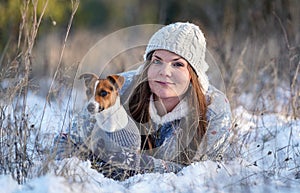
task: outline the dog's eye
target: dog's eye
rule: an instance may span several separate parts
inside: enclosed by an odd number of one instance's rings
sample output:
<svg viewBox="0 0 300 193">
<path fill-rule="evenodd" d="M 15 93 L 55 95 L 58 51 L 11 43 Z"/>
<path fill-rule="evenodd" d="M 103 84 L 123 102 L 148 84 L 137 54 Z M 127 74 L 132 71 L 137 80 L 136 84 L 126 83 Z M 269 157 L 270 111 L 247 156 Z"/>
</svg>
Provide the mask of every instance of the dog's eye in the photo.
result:
<svg viewBox="0 0 300 193">
<path fill-rule="evenodd" d="M 99 95 L 103 97 L 104 97 L 109 93 L 103 90 L 101 91 L 100 91 Z"/>
</svg>

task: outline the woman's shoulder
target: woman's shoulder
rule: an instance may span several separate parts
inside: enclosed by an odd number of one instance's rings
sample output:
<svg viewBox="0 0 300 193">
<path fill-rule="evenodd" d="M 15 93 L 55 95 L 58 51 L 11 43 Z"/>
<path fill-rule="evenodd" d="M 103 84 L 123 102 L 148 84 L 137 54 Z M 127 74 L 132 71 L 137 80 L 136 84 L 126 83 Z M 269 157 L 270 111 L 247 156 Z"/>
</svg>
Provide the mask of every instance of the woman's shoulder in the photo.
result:
<svg viewBox="0 0 300 193">
<path fill-rule="evenodd" d="M 132 70 L 124 72 L 123 72 L 119 74 L 119 75 L 124 77 L 125 79 L 125 81 L 120 91 L 119 91 L 121 96 L 125 93 L 135 78 L 137 74 L 137 70 Z"/>
<path fill-rule="evenodd" d="M 212 113 L 218 114 L 222 112 L 231 112 L 230 108 L 230 104 L 225 94 L 212 85 L 209 85 L 209 86 L 208 90 L 206 94 L 206 98 L 208 103 L 208 110 L 214 112 Z"/>
</svg>

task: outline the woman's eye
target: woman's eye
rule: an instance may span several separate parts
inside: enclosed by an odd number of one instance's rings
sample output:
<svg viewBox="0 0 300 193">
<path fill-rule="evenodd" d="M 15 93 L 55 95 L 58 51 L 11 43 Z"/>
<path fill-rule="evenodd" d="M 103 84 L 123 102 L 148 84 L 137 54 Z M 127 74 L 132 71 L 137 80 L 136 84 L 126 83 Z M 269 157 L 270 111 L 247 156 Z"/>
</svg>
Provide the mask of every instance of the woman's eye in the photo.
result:
<svg viewBox="0 0 300 193">
<path fill-rule="evenodd" d="M 176 62 L 172 64 L 174 65 L 172 66 L 177 67 L 184 67 L 184 64 L 180 62 Z"/>
<path fill-rule="evenodd" d="M 161 64 L 163 63 L 159 60 L 157 59 L 155 59 L 151 62 L 154 64 Z"/>
</svg>

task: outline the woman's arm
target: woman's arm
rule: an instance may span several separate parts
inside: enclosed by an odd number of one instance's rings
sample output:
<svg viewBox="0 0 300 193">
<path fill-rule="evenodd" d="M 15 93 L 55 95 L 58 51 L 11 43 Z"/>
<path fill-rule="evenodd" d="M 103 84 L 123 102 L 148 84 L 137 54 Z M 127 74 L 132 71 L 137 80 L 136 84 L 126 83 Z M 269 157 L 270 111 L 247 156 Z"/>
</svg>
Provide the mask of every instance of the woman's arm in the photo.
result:
<svg viewBox="0 0 300 193">
<path fill-rule="evenodd" d="M 54 139 L 53 145 L 52 152 L 56 160 L 60 160 L 74 156 L 77 156 L 84 155 L 88 154 L 88 149 L 85 142 L 86 142 L 93 128 L 96 121 L 95 119 L 90 116 L 89 115 L 86 111 L 82 111 L 84 112 L 81 112 L 72 119 L 72 123 L 69 128 L 68 128 L 64 131 L 58 134 Z"/>
<path fill-rule="evenodd" d="M 105 145 L 101 147 L 103 150 L 96 155 L 92 154 L 85 143 L 85 139 L 79 134 L 79 127 L 78 123 L 81 121 L 74 121 L 72 125 L 73 126 L 69 133 L 62 133 L 55 138 L 54 144 L 54 148 L 56 156 L 56 159 L 60 160 L 64 158 L 68 158 L 73 156 L 77 156 L 83 159 L 93 159 L 98 160 L 98 167 L 102 167 L 100 165 L 104 163 L 109 164 L 111 167 L 123 170 L 135 171 L 135 173 L 160 172 L 158 173 L 172 172 L 176 173 L 181 170 L 185 166 L 170 161 L 166 161 L 161 159 L 157 159 L 152 156 L 147 155 L 127 147 L 120 147 L 117 151 L 109 149 L 111 147 Z M 111 139 L 103 139 L 106 141 Z"/>
<path fill-rule="evenodd" d="M 154 172 L 163 173 L 172 172 L 176 173 L 180 171 L 180 170 L 185 166 L 171 161 L 166 161 L 161 159 L 157 159 L 152 156 L 150 156 L 146 154 L 140 154 L 136 152 L 133 152 L 128 149 L 124 148 L 119 152 L 112 152 L 108 151 L 107 150 L 105 154 L 102 154 L 101 160 L 102 160 L 111 165 L 120 169 L 125 170 L 135 171 L 135 173 L 143 173 Z"/>
<path fill-rule="evenodd" d="M 225 95 L 221 92 L 213 87 L 210 90 L 210 104 L 208 107 L 207 117 L 208 123 L 207 132 L 205 138 L 205 143 L 201 145 L 201 146 L 198 152 L 197 160 L 202 159 L 219 160 L 223 158 L 225 154 L 229 147 L 229 139 L 231 128 L 231 112 L 230 105 Z"/>
</svg>

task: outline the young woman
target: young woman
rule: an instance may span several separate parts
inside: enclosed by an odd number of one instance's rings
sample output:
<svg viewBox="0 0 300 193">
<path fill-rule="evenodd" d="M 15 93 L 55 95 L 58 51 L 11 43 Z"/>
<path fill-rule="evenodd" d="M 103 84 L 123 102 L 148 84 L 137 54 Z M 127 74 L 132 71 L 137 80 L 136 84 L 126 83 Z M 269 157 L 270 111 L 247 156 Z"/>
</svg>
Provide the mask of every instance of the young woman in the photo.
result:
<svg viewBox="0 0 300 193">
<path fill-rule="evenodd" d="M 207 159 L 216 160 L 224 159 L 225 153 L 228 146 L 228 140 L 231 124 L 231 115 L 230 106 L 225 95 L 210 84 L 206 73 L 208 66 L 205 61 L 206 43 L 204 36 L 198 26 L 188 22 L 184 23 L 178 22 L 163 27 L 152 36 L 147 46 L 144 57 L 146 61 L 136 70 L 122 73 L 126 80 L 120 92 L 122 101 L 129 114 L 134 120 L 139 128 L 142 140 L 141 151 L 137 153 L 125 147 L 121 147 L 120 152 L 112 152 L 104 144 L 102 148 L 106 150 L 100 155 L 92 155 L 96 158 L 95 167 L 100 171 L 117 179 L 119 175 L 128 176 L 128 171 L 135 173 L 152 172 L 177 172 L 191 163 Z M 125 132 L 115 133 L 119 140 L 128 140 L 131 136 Z M 64 152 L 65 144 L 68 139 L 65 135 L 65 139 L 60 139 L 59 152 Z M 75 144 L 80 144 L 76 141 L 86 141 L 76 134 L 78 127 L 76 124 L 73 128 L 75 135 Z M 108 167 L 110 172 L 106 171 Z"/>
</svg>

